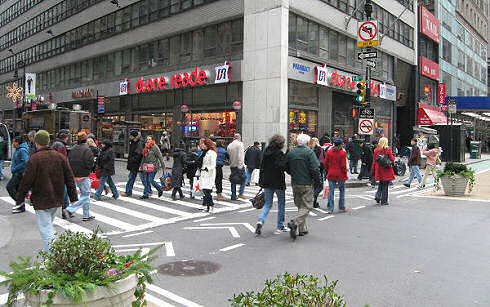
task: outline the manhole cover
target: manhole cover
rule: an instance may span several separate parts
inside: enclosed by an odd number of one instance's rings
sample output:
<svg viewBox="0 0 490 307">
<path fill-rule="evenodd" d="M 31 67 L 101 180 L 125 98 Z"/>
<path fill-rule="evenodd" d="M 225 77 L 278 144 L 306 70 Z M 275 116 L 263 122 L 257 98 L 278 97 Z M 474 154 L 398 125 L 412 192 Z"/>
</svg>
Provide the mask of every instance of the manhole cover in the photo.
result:
<svg viewBox="0 0 490 307">
<path fill-rule="evenodd" d="M 195 276 L 211 274 L 217 272 L 221 266 L 219 264 L 206 261 L 186 260 L 172 262 L 159 266 L 158 272 L 162 274 L 174 276 Z"/>
</svg>

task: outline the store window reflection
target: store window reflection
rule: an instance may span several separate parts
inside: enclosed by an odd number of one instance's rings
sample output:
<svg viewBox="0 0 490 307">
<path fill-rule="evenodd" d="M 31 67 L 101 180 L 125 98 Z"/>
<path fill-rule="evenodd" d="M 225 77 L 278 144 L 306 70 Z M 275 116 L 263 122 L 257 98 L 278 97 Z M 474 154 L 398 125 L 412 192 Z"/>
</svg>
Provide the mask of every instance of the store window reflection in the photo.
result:
<svg viewBox="0 0 490 307">
<path fill-rule="evenodd" d="M 211 113 L 189 113 L 185 115 L 184 137 L 188 139 L 192 139 L 204 137 L 219 138 L 225 139 L 227 141 L 231 141 L 236 130 L 236 112 L 213 112 Z"/>
</svg>

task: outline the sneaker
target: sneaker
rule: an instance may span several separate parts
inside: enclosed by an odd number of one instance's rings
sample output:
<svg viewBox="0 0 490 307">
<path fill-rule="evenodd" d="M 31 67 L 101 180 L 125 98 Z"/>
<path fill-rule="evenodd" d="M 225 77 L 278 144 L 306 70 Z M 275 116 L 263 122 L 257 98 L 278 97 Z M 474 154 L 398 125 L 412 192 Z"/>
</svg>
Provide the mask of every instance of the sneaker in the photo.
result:
<svg viewBox="0 0 490 307">
<path fill-rule="evenodd" d="M 425 187 L 425 185 L 423 186 L 420 185 L 416 187 L 419 189 L 424 189 Z"/>
<path fill-rule="evenodd" d="M 25 212 L 25 204 L 23 203 L 19 205 L 15 205 L 12 209 L 12 213 L 15 214 Z"/>
<path fill-rule="evenodd" d="M 389 205 L 389 203 L 387 202 L 380 205 L 385 206 Z"/>
<path fill-rule="evenodd" d="M 408 188 L 410 188 L 410 184 L 408 183 L 404 183 L 403 185 Z"/>
<path fill-rule="evenodd" d="M 88 221 L 90 221 L 96 218 L 93 216 L 89 216 L 91 217 L 86 217 L 82 218 L 82 221 L 87 222 Z"/>
<path fill-rule="evenodd" d="M 376 197 L 375 198 L 376 203 L 380 204 L 378 203 L 380 203 L 380 199 Z"/>
<path fill-rule="evenodd" d="M 139 199 L 147 199 L 150 197 L 148 196 L 143 196 L 139 197 Z"/>
<path fill-rule="evenodd" d="M 318 202 L 316 202 L 313 207 L 316 208 L 320 208 L 320 206 Z"/>
<path fill-rule="evenodd" d="M 288 227 L 284 227 L 280 229 L 277 229 L 272 233 L 277 235 L 287 232 L 289 232 L 289 228 Z"/>
<path fill-rule="evenodd" d="M 181 195 L 179 198 L 179 200 L 181 200 L 185 199 L 184 195 Z"/>
<path fill-rule="evenodd" d="M 290 237 L 294 240 L 296 239 L 297 235 L 297 226 L 294 220 L 291 220 L 288 224 L 288 226 L 290 230 Z"/>
<path fill-rule="evenodd" d="M 123 192 L 119 194 L 123 197 L 130 197 L 131 195 L 132 194 L 128 194 Z"/>
<path fill-rule="evenodd" d="M 261 223 L 257 223 L 256 227 L 255 234 L 260 235 L 261 233 L 262 225 Z"/>
<path fill-rule="evenodd" d="M 333 214 L 333 211 L 327 211 L 327 214 Z"/>
</svg>

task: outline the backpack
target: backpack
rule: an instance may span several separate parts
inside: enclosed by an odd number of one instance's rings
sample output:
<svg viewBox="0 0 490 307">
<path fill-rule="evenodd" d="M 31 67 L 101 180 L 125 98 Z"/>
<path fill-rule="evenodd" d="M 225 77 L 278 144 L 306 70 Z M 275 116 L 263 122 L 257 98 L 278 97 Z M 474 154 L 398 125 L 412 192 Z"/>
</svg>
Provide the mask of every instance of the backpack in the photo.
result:
<svg viewBox="0 0 490 307">
<path fill-rule="evenodd" d="M 321 149 L 321 153 L 319 157 L 318 158 L 319 161 L 321 166 L 323 166 L 325 161 L 326 155 L 325 151 L 322 147 Z"/>
</svg>

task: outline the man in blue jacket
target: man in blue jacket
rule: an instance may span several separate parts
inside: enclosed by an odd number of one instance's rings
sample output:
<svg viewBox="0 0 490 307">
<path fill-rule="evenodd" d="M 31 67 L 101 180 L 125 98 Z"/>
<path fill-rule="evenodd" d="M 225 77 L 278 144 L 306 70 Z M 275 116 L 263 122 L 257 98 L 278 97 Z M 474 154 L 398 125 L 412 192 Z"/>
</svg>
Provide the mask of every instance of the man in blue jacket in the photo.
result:
<svg viewBox="0 0 490 307">
<path fill-rule="evenodd" d="M 15 136 L 13 143 L 14 148 L 16 149 L 13 155 L 11 165 L 11 170 L 12 176 L 8 183 L 6 188 L 11 198 L 17 201 L 16 197 L 18 188 L 21 181 L 24 173 L 26 169 L 29 158 L 29 149 L 28 145 L 24 141 L 23 136 Z M 23 201 L 19 204 L 14 206 L 11 213 L 21 213 L 25 211 L 25 205 Z"/>
</svg>

